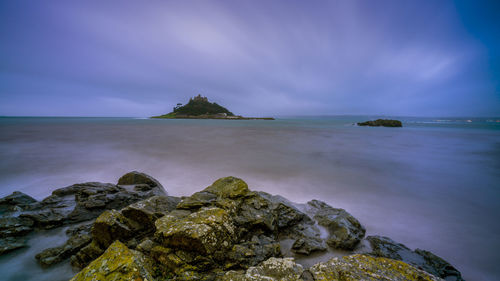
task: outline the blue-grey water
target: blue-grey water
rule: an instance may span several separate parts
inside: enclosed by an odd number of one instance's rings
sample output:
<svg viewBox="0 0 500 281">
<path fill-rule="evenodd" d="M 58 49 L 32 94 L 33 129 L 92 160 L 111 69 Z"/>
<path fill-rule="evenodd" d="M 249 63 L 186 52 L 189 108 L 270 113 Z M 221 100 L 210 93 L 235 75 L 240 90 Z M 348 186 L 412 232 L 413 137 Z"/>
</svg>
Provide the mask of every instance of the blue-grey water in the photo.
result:
<svg viewBox="0 0 500 281">
<path fill-rule="evenodd" d="M 372 116 L 343 116 L 339 117 L 280 118 L 274 121 L 198 120 L 169 120 L 126 118 L 0 118 L 0 197 L 18 189 L 40 200 L 57 188 L 85 181 L 116 182 L 120 175 L 132 170 L 143 171 L 157 178 L 171 195 L 188 195 L 207 186 L 220 177 L 232 175 L 242 178 L 254 189 L 282 195 L 297 202 L 319 199 L 349 211 L 367 227 L 367 235 L 385 235 L 410 247 L 429 250 L 449 261 L 460 270 L 467 280 L 498 280 L 500 276 L 500 226 L 498 222 L 500 214 L 500 118 L 398 118 L 404 122 L 404 128 L 374 128 L 353 126 L 354 122 L 372 119 Z M 33 256 L 37 250 L 35 246 L 0 258 L 0 271 L 6 280 L 66 280 L 72 275 L 71 270 L 63 265 L 48 271 L 37 268 Z"/>
</svg>

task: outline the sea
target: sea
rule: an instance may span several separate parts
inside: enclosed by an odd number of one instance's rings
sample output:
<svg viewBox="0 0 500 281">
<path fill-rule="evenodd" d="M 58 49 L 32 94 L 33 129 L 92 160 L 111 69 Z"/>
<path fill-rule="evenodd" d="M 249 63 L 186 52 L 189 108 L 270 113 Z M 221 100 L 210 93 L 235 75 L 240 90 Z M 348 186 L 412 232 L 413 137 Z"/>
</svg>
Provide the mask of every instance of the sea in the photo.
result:
<svg viewBox="0 0 500 281">
<path fill-rule="evenodd" d="M 95 181 L 116 183 L 120 176 L 132 170 L 144 172 L 158 179 L 170 195 L 187 196 L 206 187 L 220 177 L 235 176 L 245 180 L 251 189 L 281 195 L 295 202 L 302 203 L 317 198 L 335 207 L 346 209 L 366 227 L 368 235 L 387 236 L 413 249 L 418 248 L 428 250 L 448 261 L 460 271 L 466 280 L 500 280 L 500 274 L 500 128 L 500 118 L 430 118 L 385 116 L 403 121 L 403 128 L 359 127 L 356 122 L 376 119 L 381 116 L 282 116 L 273 121 L 261 120 L 184 120 L 133 118 L 0 117 L 0 198 L 16 191 L 21 191 L 39 199 L 46 197 L 55 189 L 77 183 Z M 33 255 L 45 248 L 61 244 L 65 238 L 61 230 L 39 234 L 30 241 L 30 247 L 0 257 L 1 280 L 68 280 L 74 273 L 67 263 L 51 269 L 42 269 L 36 263 Z"/>
</svg>

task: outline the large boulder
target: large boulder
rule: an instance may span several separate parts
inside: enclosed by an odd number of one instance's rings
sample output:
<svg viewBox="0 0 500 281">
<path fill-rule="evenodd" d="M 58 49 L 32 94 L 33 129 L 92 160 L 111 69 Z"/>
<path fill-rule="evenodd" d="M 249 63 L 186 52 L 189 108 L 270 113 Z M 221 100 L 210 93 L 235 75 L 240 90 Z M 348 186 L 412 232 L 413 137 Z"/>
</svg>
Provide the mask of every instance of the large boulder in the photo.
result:
<svg viewBox="0 0 500 281">
<path fill-rule="evenodd" d="M 163 190 L 163 188 L 161 184 L 155 179 L 147 174 L 136 171 L 132 171 L 132 172 L 127 173 L 119 178 L 118 183 L 118 185 L 139 185 L 139 190 L 140 188 L 144 188 L 144 186 L 140 186 L 141 185 L 143 184 L 153 188 L 154 187 L 156 187 L 162 190 Z M 166 193 L 164 194 L 156 194 L 159 195 L 167 195 Z"/>
<path fill-rule="evenodd" d="M 368 254 L 378 257 L 383 257 L 402 261 L 421 269 L 435 276 L 451 281 L 459 281 L 463 280 L 459 271 L 448 262 L 430 252 L 418 249 L 413 251 L 404 245 L 396 242 L 388 237 L 378 236 L 369 236 L 365 239 L 370 242 L 371 250 Z"/>
<path fill-rule="evenodd" d="M 212 185 L 204 189 L 203 191 L 215 194 L 219 197 L 234 199 L 246 196 L 250 192 L 246 183 L 242 180 L 238 178 L 230 176 L 216 180 Z"/>
<path fill-rule="evenodd" d="M 293 258 L 276 258 L 272 257 L 257 266 L 248 268 L 245 272 L 239 271 L 231 271 L 227 272 L 216 280 L 222 281 L 255 281 L 253 280 L 262 281 L 279 281 L 283 280 L 292 281 L 296 281 L 303 280 L 302 275 L 304 271 L 303 267 L 299 264 L 295 263 Z"/>
<path fill-rule="evenodd" d="M 315 264 L 309 270 L 315 281 L 328 281 L 332 280 L 345 281 L 356 281 L 358 280 L 373 281 L 383 280 L 388 281 L 404 281 L 409 280 L 432 281 L 437 281 L 441 279 L 416 268 L 403 262 L 385 258 L 380 258 L 357 254 L 358 255 L 345 256 L 341 258 L 333 258 L 326 262 Z"/>
<path fill-rule="evenodd" d="M 71 281 L 84 281 L 93 280 L 108 281 L 150 280 L 155 280 L 153 276 L 153 270 L 149 260 L 141 253 L 127 248 L 123 243 L 116 241 L 104 252 L 104 254 L 95 260 L 71 279 Z"/>
<path fill-rule="evenodd" d="M 166 215 L 156 221 L 156 237 L 164 247 L 177 248 L 209 255 L 225 252 L 231 248 L 234 242 L 235 227 L 230 216 L 224 209 L 213 207 L 204 208 L 181 219 L 171 215 Z"/>
<path fill-rule="evenodd" d="M 318 223 L 318 224 L 327 228 L 329 232 L 329 236 L 326 241 L 328 245 L 336 249 L 353 250 L 364 236 L 366 231 L 359 221 L 346 211 L 343 209 L 334 208 L 323 202 L 318 200 L 313 200 L 308 203 L 309 211 L 314 213 L 314 218 Z"/>
</svg>

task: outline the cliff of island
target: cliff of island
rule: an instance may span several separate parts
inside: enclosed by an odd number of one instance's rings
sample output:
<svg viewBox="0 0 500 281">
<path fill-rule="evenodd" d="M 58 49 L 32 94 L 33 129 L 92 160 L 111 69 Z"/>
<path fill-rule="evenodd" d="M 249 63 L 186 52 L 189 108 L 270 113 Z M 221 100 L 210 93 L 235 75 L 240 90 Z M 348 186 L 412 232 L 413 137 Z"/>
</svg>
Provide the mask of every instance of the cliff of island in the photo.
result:
<svg viewBox="0 0 500 281">
<path fill-rule="evenodd" d="M 428 251 L 418 249 L 413 250 L 386 237 L 378 236 L 365 236 L 366 230 L 359 220 L 343 209 L 333 207 L 319 200 L 312 200 L 303 204 L 294 203 L 281 196 L 250 190 L 244 181 L 235 177 L 220 178 L 207 187 L 187 197 L 169 196 L 161 184 L 149 175 L 134 171 L 123 175 L 116 184 L 91 182 L 77 184 L 55 190 L 52 195 L 40 201 L 18 191 L 0 200 L 0 255 L 31 245 L 26 241 L 39 231 L 46 234 L 45 229 L 66 228 L 67 240 L 58 245 L 49 245 L 35 257 L 42 267 L 50 267 L 69 260 L 74 267 L 82 270 L 70 280 L 217 280 L 221 281 L 280 280 L 314 281 L 325 280 L 463 280 L 459 271 L 443 259 Z M 298 262 L 311 255 L 315 259 L 315 265 Z M 342 256 L 332 257 L 332 251 L 341 251 Z"/>
<path fill-rule="evenodd" d="M 250 117 L 236 116 L 230 111 L 226 108 L 214 102 L 209 102 L 207 97 L 199 95 L 197 97 L 191 98 L 187 104 L 183 105 L 179 103 L 174 107 L 172 112 L 163 115 L 150 117 L 152 118 L 169 119 L 219 119 L 242 120 L 253 120 L 257 119 L 264 120 L 274 120 L 274 118 L 260 118 Z"/>
</svg>

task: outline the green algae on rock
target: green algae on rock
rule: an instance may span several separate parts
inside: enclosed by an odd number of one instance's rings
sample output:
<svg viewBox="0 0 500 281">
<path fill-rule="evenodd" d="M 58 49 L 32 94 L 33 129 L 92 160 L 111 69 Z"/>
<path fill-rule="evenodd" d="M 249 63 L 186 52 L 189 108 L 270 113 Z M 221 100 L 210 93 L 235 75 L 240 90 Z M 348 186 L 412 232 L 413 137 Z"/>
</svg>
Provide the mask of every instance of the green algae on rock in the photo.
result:
<svg viewBox="0 0 500 281">
<path fill-rule="evenodd" d="M 110 245 L 103 255 L 98 258 L 91 263 L 84 269 L 74 276 L 70 281 L 120 281 L 141 280 L 145 281 L 150 280 L 150 281 L 155 280 L 152 273 L 153 269 L 150 262 L 141 252 L 128 249 L 123 243 L 116 241 Z"/>
<path fill-rule="evenodd" d="M 316 264 L 309 269 L 315 281 L 329 281 L 333 280 L 344 281 L 355 281 L 359 280 L 374 281 L 382 280 L 401 281 L 411 280 L 426 281 L 437 281 L 441 279 L 407 264 L 403 262 L 385 258 L 379 258 L 359 254 L 355 255 L 345 256 L 341 258 L 333 258 L 326 262 Z"/>
</svg>

